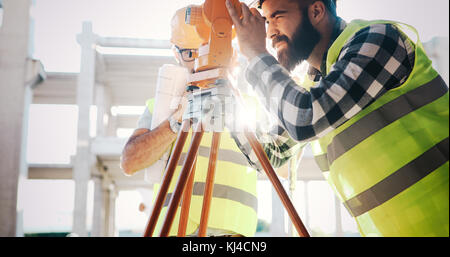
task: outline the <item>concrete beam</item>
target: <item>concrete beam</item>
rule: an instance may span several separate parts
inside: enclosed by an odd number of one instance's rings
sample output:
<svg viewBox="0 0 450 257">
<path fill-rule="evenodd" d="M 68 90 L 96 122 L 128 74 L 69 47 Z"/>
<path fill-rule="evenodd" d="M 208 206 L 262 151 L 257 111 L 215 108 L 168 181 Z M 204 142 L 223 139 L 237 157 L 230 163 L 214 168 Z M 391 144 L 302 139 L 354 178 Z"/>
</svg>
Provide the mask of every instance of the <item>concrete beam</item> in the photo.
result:
<svg viewBox="0 0 450 257">
<path fill-rule="evenodd" d="M 116 47 L 139 48 L 150 48 L 165 49 L 169 49 L 173 46 L 172 45 L 169 40 L 142 39 L 134 38 L 120 38 L 114 37 L 116 38 L 108 37 L 103 37 L 98 39 L 97 43 L 99 46 L 106 47 Z"/>
<path fill-rule="evenodd" d="M 44 164 L 29 164 L 28 167 L 28 179 L 73 179 L 72 168 L 73 170 L 73 165 L 69 164 L 50 164 L 52 165 Z"/>
<path fill-rule="evenodd" d="M 74 73 L 46 73 L 46 80 L 36 88 L 33 91 L 33 104 L 76 104 L 76 98 L 77 78 L 78 74 Z"/>
<path fill-rule="evenodd" d="M 96 137 L 92 142 L 91 149 L 92 153 L 98 156 L 110 156 L 119 157 L 121 154 L 124 146 L 127 140 L 126 138 L 106 137 Z"/>
<path fill-rule="evenodd" d="M 118 115 L 117 118 L 117 127 L 120 128 L 136 128 L 139 117 L 139 115 Z"/>
</svg>

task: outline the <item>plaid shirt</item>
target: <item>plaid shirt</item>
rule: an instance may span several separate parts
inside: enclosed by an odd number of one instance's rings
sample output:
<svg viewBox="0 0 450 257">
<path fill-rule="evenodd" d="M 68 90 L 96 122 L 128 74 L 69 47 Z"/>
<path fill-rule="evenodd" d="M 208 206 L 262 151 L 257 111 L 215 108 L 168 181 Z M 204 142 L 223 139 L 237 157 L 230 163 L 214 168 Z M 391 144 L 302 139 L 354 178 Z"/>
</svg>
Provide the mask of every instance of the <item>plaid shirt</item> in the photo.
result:
<svg viewBox="0 0 450 257">
<path fill-rule="evenodd" d="M 250 61 L 246 71 L 246 78 L 253 87 L 268 111 L 277 117 L 278 125 L 268 134 L 257 131 L 257 136 L 274 167 L 279 167 L 295 154 L 309 141 L 319 138 L 333 130 L 351 118 L 389 90 L 399 86 L 405 82 L 413 68 L 414 60 L 414 47 L 407 37 L 394 26 L 389 24 L 374 24 L 357 32 L 343 47 L 336 62 L 331 68 L 329 74 L 326 74 L 326 52 L 324 55 L 320 71 L 310 68 L 309 75 L 315 76 L 316 85 L 308 91 L 296 84 L 287 70 L 283 68 L 273 56 L 268 54 L 263 54 L 254 58 Z M 252 166 L 260 170 L 260 165 L 247 140 L 243 135 L 237 133 L 232 135 L 238 146 L 245 155 Z M 329 47 L 345 28 L 347 24 L 341 19 L 337 20 Z"/>
</svg>

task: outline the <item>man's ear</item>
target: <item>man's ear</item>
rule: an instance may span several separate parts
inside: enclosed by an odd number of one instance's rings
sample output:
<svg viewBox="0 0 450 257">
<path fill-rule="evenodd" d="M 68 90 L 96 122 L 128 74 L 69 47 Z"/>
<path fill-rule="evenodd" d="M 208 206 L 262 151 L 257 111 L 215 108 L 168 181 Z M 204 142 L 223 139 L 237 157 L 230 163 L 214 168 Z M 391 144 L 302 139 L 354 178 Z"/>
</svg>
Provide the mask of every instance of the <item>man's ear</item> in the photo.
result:
<svg viewBox="0 0 450 257">
<path fill-rule="evenodd" d="M 308 8 L 308 14 L 312 25 L 315 26 L 323 21 L 326 15 L 326 8 L 323 2 L 321 1 L 315 1 L 315 2 L 311 4 Z"/>
<path fill-rule="evenodd" d="M 175 58 L 177 62 L 177 63 L 181 65 L 181 59 L 180 59 L 181 57 L 178 51 L 173 47 L 172 50 Z"/>
</svg>

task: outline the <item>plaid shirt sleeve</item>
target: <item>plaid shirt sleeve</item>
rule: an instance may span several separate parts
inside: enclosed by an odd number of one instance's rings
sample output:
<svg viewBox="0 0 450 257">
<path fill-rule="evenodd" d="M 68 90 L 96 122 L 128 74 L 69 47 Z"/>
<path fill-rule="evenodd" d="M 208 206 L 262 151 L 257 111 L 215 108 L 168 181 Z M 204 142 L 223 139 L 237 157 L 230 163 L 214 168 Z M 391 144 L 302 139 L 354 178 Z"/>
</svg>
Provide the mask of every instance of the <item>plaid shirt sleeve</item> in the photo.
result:
<svg viewBox="0 0 450 257">
<path fill-rule="evenodd" d="M 290 138 L 286 131 L 280 126 L 275 126 L 270 133 L 264 133 L 257 129 L 256 134 L 257 137 L 268 157 L 270 162 L 274 168 L 282 167 L 290 158 L 298 153 L 307 143 L 300 143 Z M 261 171 L 262 167 L 248 141 L 243 133 L 231 133 L 232 136 L 241 152 L 245 155 L 251 167 L 255 168 L 256 170 Z"/>
<path fill-rule="evenodd" d="M 344 123 L 389 90 L 399 86 L 407 79 L 412 69 L 414 61 L 414 50 L 412 44 L 395 26 L 388 24 L 374 24 L 356 33 L 346 44 L 341 51 L 336 63 L 332 66 L 330 72 L 308 91 L 298 86 L 290 76 L 288 71 L 282 67 L 274 57 L 268 54 L 264 54 L 256 57 L 251 60 L 246 71 L 246 77 L 248 81 L 254 88 L 267 110 L 276 116 L 280 125 L 277 134 L 273 135 L 271 142 L 262 143 L 273 165 L 281 163 L 291 156 L 296 147 L 295 141 L 304 142 L 319 138 Z M 247 158 L 255 160 L 250 150 L 244 148 Z M 236 138 L 242 150 L 247 143 Z"/>
<path fill-rule="evenodd" d="M 410 58 L 413 54 L 412 48 L 404 37 L 393 25 L 376 24 L 359 31 L 343 48 L 336 63 L 332 66 L 329 74 L 321 79 L 317 86 L 311 88 L 309 92 L 296 84 L 291 78 L 286 70 L 270 55 L 261 55 L 252 59 L 246 72 L 247 79 L 261 98 L 267 109 L 277 117 L 279 122 L 292 138 L 298 141 L 312 140 L 320 137 L 334 129 L 351 118 L 390 89 L 397 87 L 405 81 L 412 69 L 413 62 Z"/>
</svg>

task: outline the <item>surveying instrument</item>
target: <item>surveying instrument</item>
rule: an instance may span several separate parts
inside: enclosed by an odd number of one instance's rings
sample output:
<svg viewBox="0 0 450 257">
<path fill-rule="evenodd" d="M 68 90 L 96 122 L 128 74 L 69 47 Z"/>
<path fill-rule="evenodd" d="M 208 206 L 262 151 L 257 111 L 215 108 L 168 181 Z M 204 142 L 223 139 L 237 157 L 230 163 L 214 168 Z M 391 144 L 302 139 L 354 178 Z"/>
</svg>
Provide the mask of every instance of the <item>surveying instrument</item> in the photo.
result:
<svg viewBox="0 0 450 257">
<path fill-rule="evenodd" d="M 154 232 L 158 219 L 167 196 L 168 190 L 178 163 L 189 132 L 192 128 L 193 134 L 191 142 L 165 217 L 159 236 L 164 237 L 168 236 L 178 208 L 182 199 L 179 227 L 177 236 L 185 236 L 194 176 L 196 159 L 202 137 L 205 131 L 213 133 L 211 146 L 198 235 L 202 238 L 206 236 L 209 213 L 214 183 L 214 179 L 221 134 L 225 127 L 227 117 L 233 114 L 232 105 L 228 100 L 234 98 L 242 109 L 245 105 L 238 91 L 227 78 L 233 53 L 231 41 L 233 37 L 232 22 L 225 5 L 225 0 L 206 0 L 201 6 L 189 6 L 186 10 L 185 22 L 195 27 L 203 42 L 195 59 L 195 73 L 191 74 L 188 80 L 188 107 L 183 115 L 182 124 L 164 173 L 163 180 L 155 201 L 145 232 L 143 237 L 151 237 Z M 306 229 L 276 174 L 263 148 L 256 138 L 255 134 L 246 128 L 244 133 L 258 159 L 286 209 L 299 235 L 303 237 L 310 237 Z M 239 0 L 233 0 L 232 4 L 241 16 L 241 5 Z"/>
</svg>

